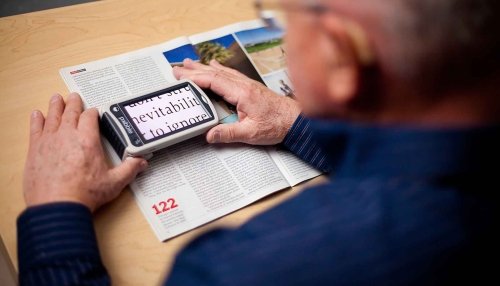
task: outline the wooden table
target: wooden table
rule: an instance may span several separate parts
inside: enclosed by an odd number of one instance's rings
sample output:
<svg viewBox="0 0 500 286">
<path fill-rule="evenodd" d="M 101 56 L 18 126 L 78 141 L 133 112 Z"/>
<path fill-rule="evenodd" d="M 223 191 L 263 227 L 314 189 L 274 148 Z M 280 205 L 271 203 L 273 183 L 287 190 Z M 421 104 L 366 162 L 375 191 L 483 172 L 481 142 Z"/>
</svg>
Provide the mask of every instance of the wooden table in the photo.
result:
<svg viewBox="0 0 500 286">
<path fill-rule="evenodd" d="M 22 172 L 28 144 L 29 114 L 34 109 L 46 111 L 50 96 L 57 91 L 64 95 L 68 92 L 58 73 L 59 68 L 78 64 L 126 52 L 160 43 L 179 36 L 202 32 L 228 24 L 244 20 L 254 19 L 256 15 L 250 0 L 108 0 L 21 15 L 0 18 L 0 114 L 2 129 L 0 180 L 2 187 L 0 191 L 0 232 L 12 262 L 17 269 L 16 236 L 16 218 L 25 207 L 22 192 Z M 95 225 L 103 259 L 115 285 L 158 285 L 168 273 L 176 253 L 187 243 L 202 232 L 223 225 L 237 225 L 298 192 L 287 190 L 202 227 L 163 243 L 159 242 L 134 201 L 131 192 L 126 191 L 115 201 L 95 213 Z"/>
</svg>

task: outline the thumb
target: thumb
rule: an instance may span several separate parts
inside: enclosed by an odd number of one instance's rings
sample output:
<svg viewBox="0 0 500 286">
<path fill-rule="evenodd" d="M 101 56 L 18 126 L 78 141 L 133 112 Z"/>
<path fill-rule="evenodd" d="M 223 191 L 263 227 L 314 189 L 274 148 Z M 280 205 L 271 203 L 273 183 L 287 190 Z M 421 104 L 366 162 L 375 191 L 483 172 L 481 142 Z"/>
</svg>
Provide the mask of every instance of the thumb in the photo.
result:
<svg viewBox="0 0 500 286">
<path fill-rule="evenodd" d="M 238 122 L 237 123 L 225 124 L 220 124 L 211 129 L 206 135 L 206 139 L 208 143 L 226 143 L 241 142 L 246 143 L 246 141 L 249 137 L 250 134 L 248 128 L 246 130 L 242 124 Z"/>
<path fill-rule="evenodd" d="M 147 168 L 148 164 L 146 160 L 142 158 L 134 157 L 127 157 L 121 164 L 110 171 L 113 185 L 121 190 L 126 187 L 129 183 L 133 181 L 137 175 L 139 173 L 143 171 Z"/>
</svg>

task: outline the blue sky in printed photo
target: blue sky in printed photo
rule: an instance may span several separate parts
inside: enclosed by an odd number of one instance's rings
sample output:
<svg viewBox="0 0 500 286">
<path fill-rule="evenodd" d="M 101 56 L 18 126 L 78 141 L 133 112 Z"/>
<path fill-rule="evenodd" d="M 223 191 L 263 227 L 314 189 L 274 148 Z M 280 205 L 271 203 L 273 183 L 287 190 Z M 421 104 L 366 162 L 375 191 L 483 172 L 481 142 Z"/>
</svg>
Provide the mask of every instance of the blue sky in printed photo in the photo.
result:
<svg viewBox="0 0 500 286">
<path fill-rule="evenodd" d="M 194 47 L 190 44 L 188 44 L 177 48 L 163 53 L 166 58 L 171 64 L 174 63 L 182 62 L 185 58 L 189 58 L 193 60 L 199 60 L 199 57 L 196 53 Z"/>
<path fill-rule="evenodd" d="M 284 31 L 280 29 L 257 28 L 257 29 L 248 30 L 236 33 L 237 38 L 239 39 L 241 43 L 245 46 L 249 44 L 253 44 L 265 42 L 278 38 L 283 38 Z"/>
</svg>

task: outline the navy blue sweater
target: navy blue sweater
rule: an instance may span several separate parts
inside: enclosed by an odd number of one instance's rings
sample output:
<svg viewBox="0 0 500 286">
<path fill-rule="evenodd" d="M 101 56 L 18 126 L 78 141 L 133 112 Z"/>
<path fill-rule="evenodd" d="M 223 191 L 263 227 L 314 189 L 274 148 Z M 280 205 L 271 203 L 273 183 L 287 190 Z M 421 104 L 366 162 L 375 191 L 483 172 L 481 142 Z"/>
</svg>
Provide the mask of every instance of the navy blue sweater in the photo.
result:
<svg viewBox="0 0 500 286">
<path fill-rule="evenodd" d="M 173 285 L 431 285 L 498 282 L 494 271 L 498 254 L 498 201 L 499 182 L 496 178 L 500 156 L 500 126 L 460 129 L 423 129 L 393 126 L 365 126 L 334 122 L 318 122 L 299 117 L 285 139 L 284 145 L 315 167 L 333 173 L 330 182 L 310 189 L 255 218 L 236 230 L 216 230 L 199 237 L 180 253 L 166 284 Z M 83 206 L 71 203 L 58 203 L 29 208 L 18 219 L 19 272 L 21 285 L 108 285 L 110 280 L 100 258 L 92 223 L 91 213 Z"/>
</svg>

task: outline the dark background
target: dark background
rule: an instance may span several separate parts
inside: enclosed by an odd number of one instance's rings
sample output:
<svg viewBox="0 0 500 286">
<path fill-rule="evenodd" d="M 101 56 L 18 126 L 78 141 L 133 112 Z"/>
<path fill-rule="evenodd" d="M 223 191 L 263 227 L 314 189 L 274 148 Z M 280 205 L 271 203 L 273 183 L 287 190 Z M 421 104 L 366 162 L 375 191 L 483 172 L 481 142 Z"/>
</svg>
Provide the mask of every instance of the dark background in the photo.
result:
<svg viewBox="0 0 500 286">
<path fill-rule="evenodd" d="M 32 12 L 59 7 L 96 1 L 97 0 L 0 0 L 0 17 L 2 17 L 20 14 Z"/>
</svg>

